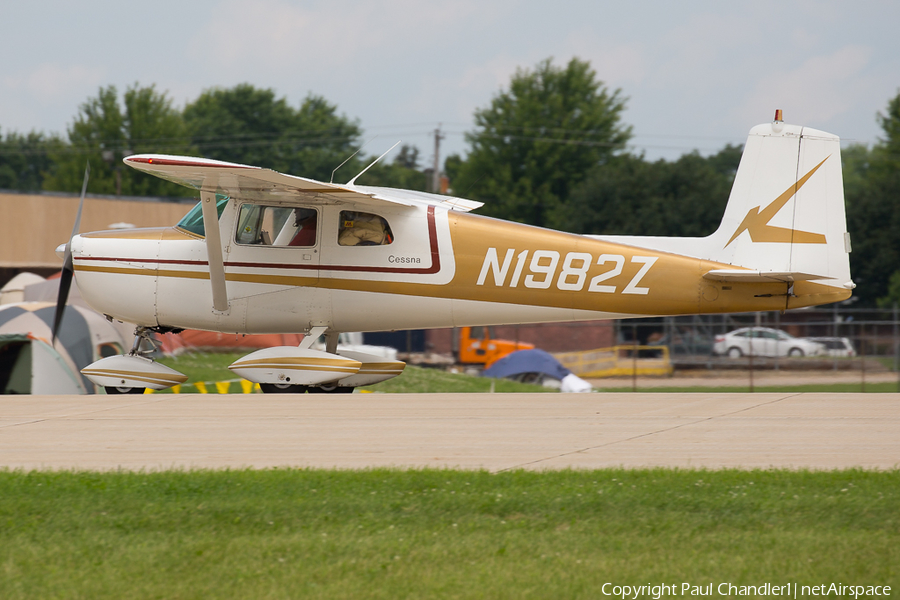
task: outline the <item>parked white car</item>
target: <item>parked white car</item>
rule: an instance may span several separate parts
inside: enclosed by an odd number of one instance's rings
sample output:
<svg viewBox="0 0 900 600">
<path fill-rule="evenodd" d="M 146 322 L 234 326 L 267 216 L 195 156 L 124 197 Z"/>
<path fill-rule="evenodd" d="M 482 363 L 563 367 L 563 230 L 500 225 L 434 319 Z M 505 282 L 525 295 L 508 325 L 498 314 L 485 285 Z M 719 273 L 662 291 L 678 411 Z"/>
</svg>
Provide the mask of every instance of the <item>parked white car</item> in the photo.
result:
<svg viewBox="0 0 900 600">
<path fill-rule="evenodd" d="M 823 346 L 816 342 L 802 338 L 795 338 L 783 331 L 770 328 L 758 327 L 737 329 L 724 335 L 715 336 L 714 350 L 716 354 L 737 358 L 750 355 L 764 357 L 787 356 L 797 357 L 819 355 L 823 350 Z"/>
<path fill-rule="evenodd" d="M 845 337 L 812 337 L 807 338 L 818 343 L 823 346 L 822 354 L 829 356 L 842 357 L 852 357 L 856 356 L 856 351 L 851 341 Z"/>
</svg>

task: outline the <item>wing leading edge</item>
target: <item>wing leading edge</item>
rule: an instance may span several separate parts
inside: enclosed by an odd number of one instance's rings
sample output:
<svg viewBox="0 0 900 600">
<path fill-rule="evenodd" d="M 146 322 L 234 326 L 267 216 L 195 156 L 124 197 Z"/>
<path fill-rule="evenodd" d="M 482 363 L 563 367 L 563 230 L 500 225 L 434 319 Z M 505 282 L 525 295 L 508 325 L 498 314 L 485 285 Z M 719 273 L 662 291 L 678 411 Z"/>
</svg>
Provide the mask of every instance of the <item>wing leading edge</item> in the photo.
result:
<svg viewBox="0 0 900 600">
<path fill-rule="evenodd" d="M 466 211 L 480 207 L 482 203 L 447 196 L 387 188 L 333 184 L 280 173 L 269 169 L 229 162 L 193 157 L 151 154 L 127 156 L 123 161 L 128 166 L 166 180 L 201 191 L 220 192 L 233 198 L 267 201 L 281 201 L 297 199 L 316 204 L 347 203 L 376 205 L 413 206 L 423 203 L 441 205 L 453 210 Z"/>
<path fill-rule="evenodd" d="M 324 183 L 313 180 L 280 173 L 269 169 L 202 158 L 164 155 L 145 154 L 126 157 L 123 162 L 133 168 L 172 182 L 202 191 L 219 192 L 234 198 L 276 201 L 302 198 L 305 202 L 318 203 L 353 203 L 413 206 L 407 201 L 379 197 L 346 186 Z"/>
</svg>

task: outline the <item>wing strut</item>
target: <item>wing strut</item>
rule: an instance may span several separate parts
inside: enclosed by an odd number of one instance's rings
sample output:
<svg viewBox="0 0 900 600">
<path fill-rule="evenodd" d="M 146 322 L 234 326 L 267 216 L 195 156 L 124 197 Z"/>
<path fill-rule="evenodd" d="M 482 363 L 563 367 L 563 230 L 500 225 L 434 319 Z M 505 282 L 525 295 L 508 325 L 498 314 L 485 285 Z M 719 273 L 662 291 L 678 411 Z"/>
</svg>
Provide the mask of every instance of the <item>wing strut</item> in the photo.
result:
<svg viewBox="0 0 900 600">
<path fill-rule="evenodd" d="M 229 308 L 225 278 L 223 255 L 219 227 L 216 194 L 211 191 L 201 190 L 201 201 L 211 285 L 212 290 L 213 308 L 219 312 L 226 312 Z"/>
</svg>

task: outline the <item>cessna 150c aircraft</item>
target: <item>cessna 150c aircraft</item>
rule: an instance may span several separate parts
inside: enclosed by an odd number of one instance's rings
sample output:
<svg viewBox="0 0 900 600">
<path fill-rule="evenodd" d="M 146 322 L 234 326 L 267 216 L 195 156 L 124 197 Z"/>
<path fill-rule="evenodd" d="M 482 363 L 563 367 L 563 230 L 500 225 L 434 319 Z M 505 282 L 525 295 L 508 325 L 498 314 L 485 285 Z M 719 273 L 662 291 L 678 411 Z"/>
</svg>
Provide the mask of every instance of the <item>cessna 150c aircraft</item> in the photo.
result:
<svg viewBox="0 0 900 600">
<path fill-rule="evenodd" d="M 185 376 L 143 357 L 141 342 L 151 331 L 170 332 L 186 328 L 239 333 L 308 333 L 300 347 L 274 347 L 254 352 L 229 366 L 235 373 L 260 384 L 264 391 L 345 391 L 400 375 L 405 363 L 336 349 L 339 332 L 508 324 L 790 309 L 848 299 L 852 291 L 838 136 L 784 123 L 778 110 L 774 121 L 751 129 L 721 225 L 705 238 L 675 238 L 575 235 L 471 214 L 481 203 L 447 196 L 357 185 L 325 183 L 245 165 L 183 156 L 137 155 L 123 159 L 129 167 L 199 190 L 200 203 L 174 227 L 75 234 L 63 251 L 70 278 L 73 271 L 84 299 L 101 314 L 138 325 L 134 347 L 128 355 L 105 358 L 84 369 L 85 376 L 111 393 L 143 392 L 144 388 L 161 389 L 184 381 Z M 311 349 L 312 341 L 324 333 L 327 351 Z"/>
</svg>

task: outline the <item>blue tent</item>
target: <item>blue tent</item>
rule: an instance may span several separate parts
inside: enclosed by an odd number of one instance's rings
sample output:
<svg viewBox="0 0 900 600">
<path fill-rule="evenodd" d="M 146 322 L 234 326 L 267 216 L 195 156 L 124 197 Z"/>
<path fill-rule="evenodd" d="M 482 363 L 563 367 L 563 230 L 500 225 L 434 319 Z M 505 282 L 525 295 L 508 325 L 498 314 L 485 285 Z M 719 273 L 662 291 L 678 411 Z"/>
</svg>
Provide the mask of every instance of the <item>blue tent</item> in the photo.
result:
<svg viewBox="0 0 900 600">
<path fill-rule="evenodd" d="M 505 378 L 525 373 L 539 373 L 560 380 L 572 372 L 566 368 L 550 354 L 540 349 L 518 350 L 510 354 L 496 362 L 488 369 L 482 372 L 481 376 L 495 378 Z"/>
</svg>

